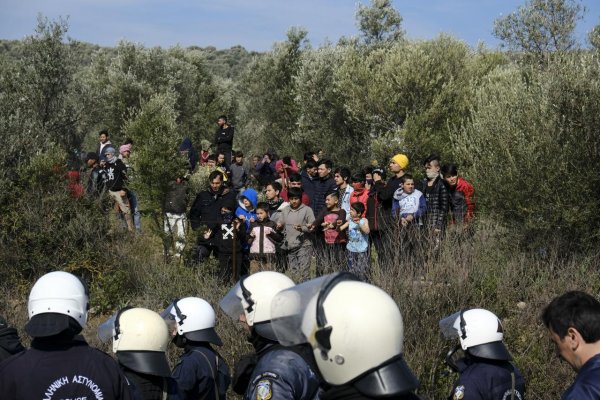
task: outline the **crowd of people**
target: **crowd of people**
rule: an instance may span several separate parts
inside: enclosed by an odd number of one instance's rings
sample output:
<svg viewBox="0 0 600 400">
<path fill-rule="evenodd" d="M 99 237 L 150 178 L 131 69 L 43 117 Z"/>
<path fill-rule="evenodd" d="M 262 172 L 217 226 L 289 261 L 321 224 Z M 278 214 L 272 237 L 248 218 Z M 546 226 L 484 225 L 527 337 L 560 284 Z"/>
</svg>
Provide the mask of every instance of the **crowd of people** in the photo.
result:
<svg viewBox="0 0 600 400">
<path fill-rule="evenodd" d="M 90 299 L 85 282 L 68 272 L 55 271 L 38 278 L 30 292 L 28 302 L 28 321 L 24 329 L 32 339 L 29 350 L 21 346 L 16 331 L 0 319 L 0 391 L 3 399 L 134 399 L 138 400 L 181 399 L 225 399 L 230 389 L 249 400 L 296 399 L 418 399 L 419 381 L 404 358 L 404 326 L 414 321 L 404 321 L 397 304 L 386 292 L 348 272 L 329 274 L 297 284 L 287 275 L 274 271 L 261 271 L 242 277 L 220 301 L 219 306 L 226 315 L 245 329 L 241 332 L 254 349 L 250 354 L 239 356 L 232 371 L 215 347 L 227 346 L 215 331 L 216 316 L 212 304 L 197 296 L 176 299 L 160 313 L 141 307 L 121 309 L 97 327 L 98 338 L 111 346 L 116 359 L 88 345 L 81 333 L 86 327 Z M 459 376 L 448 391 L 450 399 L 525 399 L 526 381 L 504 343 L 504 329 L 498 316 L 486 309 L 476 308 L 459 311 L 439 320 L 439 330 L 453 347 L 444 361 Z M 545 307 L 541 318 L 556 349 L 556 353 L 578 372 L 576 380 L 563 395 L 564 400 L 600 399 L 600 301 L 586 293 L 573 291 L 555 298 Z M 171 369 L 166 353 L 170 343 L 184 350 L 178 361 Z"/>
<path fill-rule="evenodd" d="M 432 155 L 422 162 L 425 179 L 418 181 L 408 172 L 409 158 L 404 154 L 393 155 L 386 166 L 368 166 L 353 169 L 335 165 L 320 152 L 307 152 L 299 163 L 290 156 L 279 157 L 272 149 L 261 155 L 253 155 L 247 164 L 243 151 L 233 151 L 234 127 L 227 122 L 226 116 L 220 116 L 212 147 L 208 141 L 202 142 L 198 152 L 189 138 L 184 138 L 178 150 L 189 163 L 187 173 L 173 178 L 163 206 L 165 236 L 171 239 L 166 250 L 171 257 L 182 258 L 189 236 L 188 224 L 197 236 L 196 247 L 190 253 L 193 262 L 202 262 L 212 256 L 219 260 L 219 276 L 225 282 L 249 272 L 265 270 L 290 271 L 307 280 L 313 267 L 317 276 L 340 270 L 351 271 L 363 280 L 369 279 L 373 248 L 377 254 L 381 269 L 399 253 L 419 255 L 436 248 L 444 237 L 448 223 L 467 231 L 475 212 L 474 187 L 458 174 L 458 167 L 453 164 L 443 164 L 437 155 Z M 132 175 L 130 159 L 133 142 L 127 141 L 117 149 L 110 143 L 107 131 L 101 131 L 98 148 L 86 156 L 88 174 L 86 192 L 94 196 L 105 190 L 114 201 L 115 207 L 128 230 L 140 232 L 141 227 L 137 194 L 127 185 Z M 208 175 L 208 187 L 190 199 L 189 179 L 200 171 Z"/>
<path fill-rule="evenodd" d="M 209 187 L 194 198 L 188 213 L 182 205 L 178 214 L 183 226 L 188 218 L 193 230 L 199 232 L 196 256 L 200 263 L 212 254 L 220 261 L 219 274 L 227 282 L 233 274 L 263 270 L 293 271 L 303 279 L 308 278 L 313 258 L 316 265 L 316 275 L 342 270 L 353 272 L 363 280 L 368 280 L 373 248 L 381 260 L 391 260 L 399 248 L 405 254 L 420 254 L 425 249 L 436 248 L 444 237 L 448 223 L 459 226 L 465 231 L 473 217 L 475 207 L 473 186 L 458 175 L 457 165 L 442 165 L 438 156 L 432 155 L 422 163 L 427 178 L 420 182 L 407 172 L 409 160 L 405 154 L 397 154 L 390 159 L 388 168 L 392 175 L 388 180 L 386 168 L 368 166 L 353 172 L 348 167 L 335 167 L 332 161 L 312 152 L 306 153 L 302 162 L 298 163 L 290 156 L 279 157 L 270 152 L 252 158 L 252 165 L 245 165 L 243 152 L 236 151 L 230 163 L 222 152 L 207 157 L 205 167 L 200 160 L 197 166 L 192 163 L 190 168 L 209 168 Z M 181 252 L 185 229 L 178 227 L 177 254 Z"/>
</svg>

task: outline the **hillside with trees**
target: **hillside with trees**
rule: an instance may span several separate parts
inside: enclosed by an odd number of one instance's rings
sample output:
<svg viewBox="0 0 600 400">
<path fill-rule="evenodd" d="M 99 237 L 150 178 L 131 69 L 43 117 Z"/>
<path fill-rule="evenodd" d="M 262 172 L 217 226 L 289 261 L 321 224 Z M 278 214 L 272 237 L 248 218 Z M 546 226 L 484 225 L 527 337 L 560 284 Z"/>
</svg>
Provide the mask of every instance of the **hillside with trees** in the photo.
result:
<svg viewBox="0 0 600 400">
<path fill-rule="evenodd" d="M 92 312 L 100 320 L 127 303 L 159 310 L 177 297 L 200 295 L 215 304 L 228 289 L 211 277 L 215 263 L 191 265 L 164 258 L 162 208 L 169 184 L 184 168 L 177 149 L 186 136 L 199 146 L 202 140 L 212 141 L 218 115 L 227 114 L 236 127 L 235 147 L 249 156 L 272 149 L 300 160 L 304 152 L 322 149 L 337 165 L 348 165 L 353 171 L 370 164 L 386 165 L 391 155 L 401 151 L 410 157 L 409 173 L 423 178 L 421 160 L 435 152 L 446 162 L 454 162 L 476 188 L 478 209 L 473 234 L 467 241 L 448 237 L 437 256 L 420 263 L 395 253 L 396 270 L 391 278 L 374 266 L 372 281 L 396 298 L 404 317 L 406 329 L 405 356 L 421 382 L 420 394 L 426 398 L 446 398 L 452 381 L 441 356 L 450 345 L 439 336 L 437 320 L 458 309 L 477 306 L 491 309 L 503 319 L 508 346 L 526 378 L 529 399 L 558 398 L 573 373 L 557 360 L 538 315 L 551 298 L 569 289 L 585 290 L 597 296 L 600 285 L 600 176 L 595 165 L 600 156 L 600 26 L 595 27 L 586 43 L 577 43 L 572 32 L 585 11 L 576 0 L 531 0 L 489 28 L 503 43 L 502 49 L 474 48 L 447 34 L 428 40 L 408 40 L 403 29 L 401 12 L 385 0 L 375 0 L 357 10 L 358 37 L 342 38 L 338 43 L 312 47 L 302 27 L 290 27 L 285 41 L 274 43 L 270 51 L 258 54 L 239 46 L 224 50 L 195 47 L 150 48 L 123 40 L 113 49 L 67 39 L 68 23 L 40 18 L 32 35 L 20 41 L 0 41 L 0 140 L 4 149 L 0 164 L 0 286 L 4 300 L 0 313 L 21 328 L 26 320 L 26 297 L 33 281 L 48 270 L 66 270 L 85 276 L 91 284 Z M 69 193 L 65 170 L 82 167 L 80 152 L 94 151 L 100 130 L 108 129 L 112 143 L 134 142 L 136 179 L 131 183 L 139 196 L 145 229 L 140 238 L 121 231 L 104 198 L 73 198 Z M 242 336 L 225 317 L 219 316 L 219 332 L 226 343 L 223 354 L 230 362 L 248 349 Z M 190 230 L 188 252 L 196 240 Z"/>
</svg>

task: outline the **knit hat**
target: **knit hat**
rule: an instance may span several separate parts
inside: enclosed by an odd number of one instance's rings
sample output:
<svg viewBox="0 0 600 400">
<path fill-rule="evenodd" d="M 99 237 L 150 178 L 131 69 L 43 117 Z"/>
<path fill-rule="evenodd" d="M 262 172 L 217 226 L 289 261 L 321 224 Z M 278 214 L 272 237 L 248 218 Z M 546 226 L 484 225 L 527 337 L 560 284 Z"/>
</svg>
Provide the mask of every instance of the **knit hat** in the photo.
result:
<svg viewBox="0 0 600 400">
<path fill-rule="evenodd" d="M 113 154 L 114 155 L 116 151 L 114 147 L 110 146 L 106 146 L 103 150 L 102 153 L 105 155 L 109 153 Z"/>
<path fill-rule="evenodd" d="M 372 174 L 379 174 L 382 179 L 385 180 L 386 178 L 386 173 L 385 169 L 381 168 L 382 167 L 378 167 L 373 169 Z"/>
<path fill-rule="evenodd" d="M 125 145 L 121 145 L 119 149 L 120 154 L 122 154 L 126 151 L 127 151 L 131 152 L 131 148 L 132 148 L 131 144 L 123 144 Z"/>
<path fill-rule="evenodd" d="M 395 162 L 400 166 L 402 170 L 405 170 L 409 165 L 409 160 L 407 156 L 403 154 L 400 153 L 395 155 L 390 159 Z"/>
</svg>

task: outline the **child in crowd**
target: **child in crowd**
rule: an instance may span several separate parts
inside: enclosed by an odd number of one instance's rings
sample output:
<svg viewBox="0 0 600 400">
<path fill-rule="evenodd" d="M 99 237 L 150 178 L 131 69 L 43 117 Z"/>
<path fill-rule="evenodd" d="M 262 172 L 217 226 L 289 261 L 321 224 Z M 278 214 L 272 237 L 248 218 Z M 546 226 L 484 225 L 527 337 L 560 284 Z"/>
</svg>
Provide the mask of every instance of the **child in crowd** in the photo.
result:
<svg viewBox="0 0 600 400">
<path fill-rule="evenodd" d="M 258 195 L 255 189 L 250 188 L 243 191 L 239 198 L 239 205 L 235 212 L 236 217 L 245 222 L 247 230 L 249 228 L 251 223 L 256 220 L 256 214 L 255 210 L 257 205 L 258 199 Z"/>
<path fill-rule="evenodd" d="M 350 213 L 350 219 L 340 227 L 340 230 L 348 229 L 348 240 L 346 248 L 348 252 L 348 265 L 349 271 L 353 273 L 365 282 L 370 259 L 368 250 L 369 248 L 369 225 L 367 219 L 363 217 L 365 210 L 365 206 L 360 202 L 355 202 L 351 204 Z"/>
<path fill-rule="evenodd" d="M 288 267 L 293 276 L 302 281 L 307 280 L 310 275 L 310 265 L 313 248 L 309 235 L 315 220 L 313 212 L 311 208 L 301 203 L 302 194 L 302 190 L 298 188 L 290 188 L 288 194 L 289 206 L 282 210 L 277 221 L 277 229 L 284 232 L 285 238 L 282 248 L 287 256 Z"/>
<path fill-rule="evenodd" d="M 210 143 L 208 140 L 204 139 L 202 140 L 201 141 L 201 147 L 200 158 L 199 162 L 201 166 L 205 166 L 206 165 L 208 161 L 208 157 L 210 156 L 210 151 L 209 153 L 210 147 Z"/>
<path fill-rule="evenodd" d="M 274 270 L 275 262 L 276 244 L 283 240 L 283 235 L 276 230 L 277 224 L 269 219 L 269 204 L 262 202 L 256 206 L 256 220 L 250 224 L 250 229 L 248 235 L 248 243 L 250 247 L 249 251 L 250 255 L 250 265 L 249 272 L 250 274 L 261 271 L 267 270 L 271 271 Z"/>
<path fill-rule="evenodd" d="M 415 248 L 419 248 L 423 244 L 421 234 L 422 218 L 425 214 L 427 210 L 426 199 L 422 192 L 416 189 L 413 177 L 409 174 L 405 174 L 401 179 L 401 187 L 397 189 L 394 195 L 393 206 L 392 211 L 400 226 L 400 240 L 401 254 L 406 255 L 414 252 Z"/>
<path fill-rule="evenodd" d="M 425 197 L 422 192 L 415 188 L 415 184 L 412 175 L 406 173 L 402 178 L 402 185 L 394 194 L 394 199 L 392 207 L 393 216 L 399 219 L 401 226 L 405 227 L 412 224 L 422 225 L 421 218 L 426 213 L 426 202 Z"/>
<path fill-rule="evenodd" d="M 231 162 L 231 160 L 226 160 L 226 155 L 222 152 L 218 152 L 217 155 L 216 163 L 217 169 L 221 170 L 227 177 L 228 178 L 227 180 L 231 183 L 232 172 L 229 166 Z"/>
<path fill-rule="evenodd" d="M 365 174 L 361 172 L 357 172 L 352 177 L 352 186 L 354 190 L 350 196 L 350 204 L 358 202 L 362 203 L 364 207 L 365 211 L 361 216 L 364 217 L 366 216 L 366 211 L 367 203 L 369 196 L 369 190 L 365 187 L 367 180 Z"/>
<path fill-rule="evenodd" d="M 245 225 L 241 219 L 235 217 L 234 208 L 235 210 L 235 200 L 228 202 L 221 203 L 221 222 L 217 231 L 213 234 L 218 245 L 219 256 L 219 277 L 222 283 L 229 283 L 231 279 L 236 280 L 246 271 L 242 271 L 243 251 L 247 244 L 246 239 L 246 229 Z"/>
<path fill-rule="evenodd" d="M 317 228 L 321 228 L 323 233 L 323 242 L 320 242 L 321 247 L 317 253 L 317 275 L 320 276 L 326 273 L 328 267 L 337 270 L 339 265 L 343 264 L 343 255 L 345 254 L 346 232 L 340 229 L 341 225 L 346 221 L 346 212 L 338 206 L 339 195 L 337 191 L 328 194 L 325 199 L 325 207 L 319 214 L 313 224 L 313 230 Z"/>
</svg>

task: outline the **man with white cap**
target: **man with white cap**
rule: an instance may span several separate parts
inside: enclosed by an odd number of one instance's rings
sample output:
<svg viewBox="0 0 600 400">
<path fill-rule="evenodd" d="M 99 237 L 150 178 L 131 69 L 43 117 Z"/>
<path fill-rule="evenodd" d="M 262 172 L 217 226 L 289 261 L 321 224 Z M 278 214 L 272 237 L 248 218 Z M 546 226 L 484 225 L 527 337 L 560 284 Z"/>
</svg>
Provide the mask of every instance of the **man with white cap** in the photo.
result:
<svg viewBox="0 0 600 400">
<path fill-rule="evenodd" d="M 316 372 L 316 367 L 308 364 L 309 355 L 306 346 L 298 346 L 294 348 L 283 347 L 278 342 L 271 324 L 272 300 L 279 291 L 294 286 L 294 282 L 284 274 L 272 271 L 261 271 L 241 279 L 220 302 L 220 307 L 232 320 L 242 323 L 249 334 L 248 339 L 255 349 L 256 353 L 237 362 L 233 388 L 247 400 L 268 400 L 285 399 L 306 400 L 319 398 L 320 390 L 320 379 Z"/>
<path fill-rule="evenodd" d="M 149 309 L 125 307 L 98 327 L 98 336 L 105 344 L 111 344 L 120 366 L 123 372 L 133 387 L 136 397 L 145 400 L 180 400 L 177 384 L 171 376 L 171 370 L 167 361 L 166 350 L 171 338 L 167 325 L 162 317 L 157 313 Z"/>
<path fill-rule="evenodd" d="M 272 301 L 272 323 L 274 332 L 282 345 L 292 346 L 304 343 L 310 345 L 316 365 L 327 385 L 320 399 L 400 399 L 413 400 L 418 398 L 413 392 L 418 386 L 418 382 L 403 357 L 403 343 L 404 327 L 401 314 L 394 300 L 380 288 L 358 280 L 353 274 L 344 272 L 324 276 L 279 292 Z"/>
<path fill-rule="evenodd" d="M 222 346 L 222 341 L 214 329 L 216 320 L 214 309 L 206 300 L 196 297 L 188 297 L 175 300 L 162 314 L 168 324 L 173 337 L 173 344 L 185 350 L 173 370 L 172 376 L 177 382 L 183 398 L 187 400 L 204 399 L 219 399 L 224 400 L 231 380 L 228 367 L 224 359 L 215 351 L 211 345 Z"/>
<path fill-rule="evenodd" d="M 503 341 L 503 327 L 498 317 L 488 310 L 477 308 L 478 309 L 462 310 L 443 319 L 439 323 L 442 332 L 447 339 L 458 338 L 460 343 L 446 356 L 446 362 L 452 369 L 461 375 L 454 384 L 449 398 L 456 400 L 523 400 L 525 391 L 525 385 L 523 377 L 518 369 L 510 362 L 512 358 Z"/>
<path fill-rule="evenodd" d="M 130 399 L 131 395 L 126 378 L 122 374 L 116 362 L 106 354 L 89 346 L 79 334 L 86 326 L 89 298 L 86 288 L 79 278 L 67 272 L 55 271 L 42 276 L 34 285 L 29 296 L 28 309 L 29 321 L 25 327 L 26 332 L 33 338 L 30 349 L 15 356 L 0 365 L 0 393 L 3 400 L 84 398 L 91 399 Z"/>
</svg>

